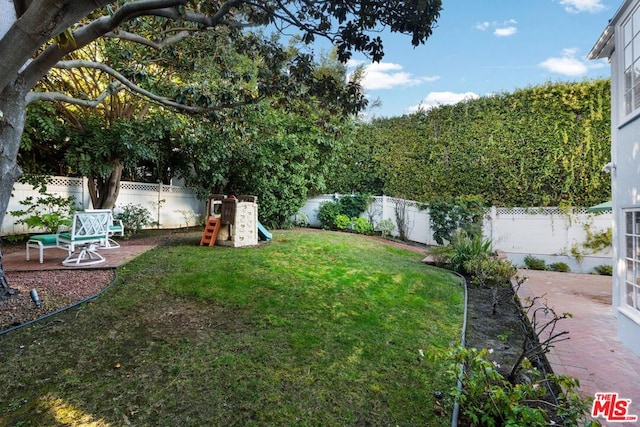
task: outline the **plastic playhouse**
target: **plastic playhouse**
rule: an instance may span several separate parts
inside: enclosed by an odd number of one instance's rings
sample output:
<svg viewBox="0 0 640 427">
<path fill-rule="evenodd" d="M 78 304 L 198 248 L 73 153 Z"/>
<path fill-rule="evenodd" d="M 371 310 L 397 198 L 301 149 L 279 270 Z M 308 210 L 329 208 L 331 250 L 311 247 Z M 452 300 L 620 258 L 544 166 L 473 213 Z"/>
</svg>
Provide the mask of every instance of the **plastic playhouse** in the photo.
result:
<svg viewBox="0 0 640 427">
<path fill-rule="evenodd" d="M 199 245 L 213 246 L 217 244 L 222 246 L 239 247 L 258 245 L 258 239 L 270 240 L 272 236 L 258 221 L 258 205 L 256 196 L 244 195 L 236 197 L 219 194 L 210 195 L 207 206 L 208 219 Z"/>
</svg>

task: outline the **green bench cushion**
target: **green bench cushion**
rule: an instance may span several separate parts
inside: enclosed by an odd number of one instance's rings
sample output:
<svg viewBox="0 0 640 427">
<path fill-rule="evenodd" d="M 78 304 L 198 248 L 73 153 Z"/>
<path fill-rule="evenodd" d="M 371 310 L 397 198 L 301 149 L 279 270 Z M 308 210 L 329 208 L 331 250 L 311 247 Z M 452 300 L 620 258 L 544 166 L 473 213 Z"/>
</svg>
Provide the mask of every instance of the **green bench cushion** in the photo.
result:
<svg viewBox="0 0 640 427">
<path fill-rule="evenodd" d="M 102 238 L 106 237 L 103 235 L 97 235 L 81 236 L 77 236 L 77 234 L 73 240 L 73 241 L 94 240 Z M 71 233 L 69 232 L 64 232 L 59 234 L 59 238 L 64 239 L 62 240 L 70 241 L 71 239 Z"/>
<path fill-rule="evenodd" d="M 54 247 L 57 243 L 57 235 L 55 234 L 42 234 L 40 235 L 36 235 L 30 236 L 29 241 L 36 241 L 40 243 L 44 246 L 50 246 L 54 245 Z"/>
</svg>

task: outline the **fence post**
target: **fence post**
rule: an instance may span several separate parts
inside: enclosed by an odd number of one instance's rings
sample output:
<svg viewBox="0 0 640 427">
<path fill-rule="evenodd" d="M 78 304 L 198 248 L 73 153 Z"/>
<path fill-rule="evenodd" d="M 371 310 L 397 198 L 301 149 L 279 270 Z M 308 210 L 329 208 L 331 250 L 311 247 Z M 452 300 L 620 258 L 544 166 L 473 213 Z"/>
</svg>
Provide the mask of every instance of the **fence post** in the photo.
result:
<svg viewBox="0 0 640 427">
<path fill-rule="evenodd" d="M 383 194 L 382 197 L 381 201 L 382 203 L 381 216 L 381 220 L 383 220 L 387 218 L 386 213 L 386 208 L 387 200 L 386 195 Z"/>
<path fill-rule="evenodd" d="M 88 208 L 92 207 L 92 203 L 88 193 L 88 179 L 86 176 L 82 176 L 81 181 L 82 179 L 81 188 L 81 199 L 82 209 L 84 210 Z"/>
<path fill-rule="evenodd" d="M 157 207 L 157 228 L 160 229 L 161 227 L 161 202 L 162 198 L 163 182 L 159 180 L 158 184 L 158 188 Z"/>
</svg>

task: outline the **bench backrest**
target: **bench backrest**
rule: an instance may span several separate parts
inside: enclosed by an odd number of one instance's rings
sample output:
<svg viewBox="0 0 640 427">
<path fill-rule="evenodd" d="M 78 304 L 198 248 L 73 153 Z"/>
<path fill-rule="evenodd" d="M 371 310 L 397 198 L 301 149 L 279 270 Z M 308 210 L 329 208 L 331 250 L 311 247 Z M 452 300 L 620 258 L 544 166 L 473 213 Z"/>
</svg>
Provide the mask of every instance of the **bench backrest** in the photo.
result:
<svg viewBox="0 0 640 427">
<path fill-rule="evenodd" d="M 105 239 L 108 233 L 111 220 L 111 212 L 107 210 L 102 210 L 98 211 L 86 211 L 74 213 L 70 234 L 70 240 L 96 240 Z"/>
</svg>

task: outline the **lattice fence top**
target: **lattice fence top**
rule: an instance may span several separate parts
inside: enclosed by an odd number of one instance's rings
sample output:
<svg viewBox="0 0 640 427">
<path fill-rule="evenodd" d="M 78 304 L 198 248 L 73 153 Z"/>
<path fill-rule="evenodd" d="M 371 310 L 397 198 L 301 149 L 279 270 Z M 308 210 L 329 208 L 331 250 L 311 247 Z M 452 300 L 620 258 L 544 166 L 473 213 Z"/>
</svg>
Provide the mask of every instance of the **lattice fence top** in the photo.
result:
<svg viewBox="0 0 640 427">
<path fill-rule="evenodd" d="M 81 178 L 55 176 L 54 175 L 48 185 L 55 186 L 83 187 L 83 182 L 82 178 Z"/>
<path fill-rule="evenodd" d="M 172 186 L 162 186 L 162 192 L 164 193 L 168 193 L 189 194 L 194 192 L 188 188 L 184 187 Z"/>
<path fill-rule="evenodd" d="M 496 215 L 545 215 L 549 216 L 554 215 L 565 215 L 569 214 L 578 215 L 583 215 L 588 213 L 587 208 L 575 207 L 568 210 L 557 207 L 530 207 L 528 208 L 515 207 L 511 208 L 496 208 Z"/>
<path fill-rule="evenodd" d="M 147 191 L 157 192 L 160 189 L 158 184 L 147 183 L 127 182 L 121 182 L 120 188 L 128 190 Z"/>
</svg>

